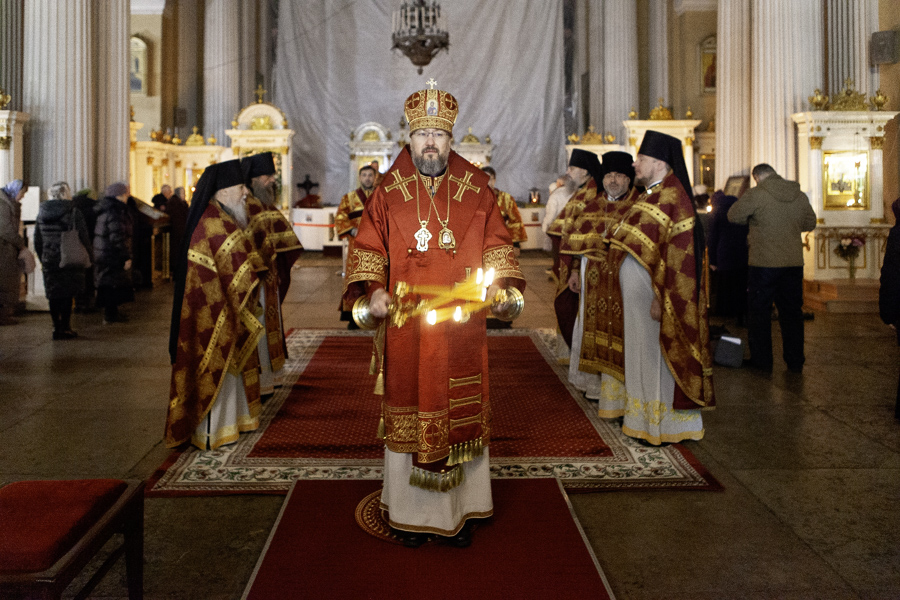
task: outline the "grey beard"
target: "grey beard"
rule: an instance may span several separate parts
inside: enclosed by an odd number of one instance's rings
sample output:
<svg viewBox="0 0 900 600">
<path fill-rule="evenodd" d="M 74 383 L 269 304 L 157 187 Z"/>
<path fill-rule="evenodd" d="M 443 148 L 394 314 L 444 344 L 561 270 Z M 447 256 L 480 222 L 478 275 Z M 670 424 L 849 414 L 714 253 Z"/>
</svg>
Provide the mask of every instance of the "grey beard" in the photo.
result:
<svg viewBox="0 0 900 600">
<path fill-rule="evenodd" d="M 566 191 L 570 194 L 574 193 L 578 186 L 574 180 L 570 177 L 566 177 L 565 183 L 565 187 Z"/>
<path fill-rule="evenodd" d="M 441 173 L 447 166 L 447 157 L 443 156 L 433 159 L 427 159 L 423 156 L 414 156 L 413 159 L 414 164 L 421 173 L 428 176 L 435 176 Z"/>
<path fill-rule="evenodd" d="M 271 186 L 265 186 L 253 181 L 252 186 L 253 195 L 262 202 L 265 206 L 275 206 L 275 200 L 274 193 Z"/>
</svg>

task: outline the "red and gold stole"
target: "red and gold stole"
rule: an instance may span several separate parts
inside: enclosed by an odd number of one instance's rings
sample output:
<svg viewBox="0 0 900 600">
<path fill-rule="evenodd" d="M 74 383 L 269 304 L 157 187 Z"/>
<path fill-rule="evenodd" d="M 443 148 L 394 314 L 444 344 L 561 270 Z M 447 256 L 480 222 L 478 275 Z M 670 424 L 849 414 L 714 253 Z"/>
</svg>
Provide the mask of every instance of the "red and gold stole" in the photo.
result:
<svg viewBox="0 0 900 600">
<path fill-rule="evenodd" d="M 498 205 L 506 227 L 512 242 L 517 243 L 527 241 L 527 234 L 525 230 L 521 214 L 513 197 L 507 192 L 495 190 Z"/>
</svg>

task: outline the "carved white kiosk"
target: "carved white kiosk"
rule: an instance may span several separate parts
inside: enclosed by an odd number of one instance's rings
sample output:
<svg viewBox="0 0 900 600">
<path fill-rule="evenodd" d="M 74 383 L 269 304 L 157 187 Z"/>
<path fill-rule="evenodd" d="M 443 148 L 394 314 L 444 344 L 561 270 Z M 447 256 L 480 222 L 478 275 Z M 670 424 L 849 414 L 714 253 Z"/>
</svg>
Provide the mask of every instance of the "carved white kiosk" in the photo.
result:
<svg viewBox="0 0 900 600">
<path fill-rule="evenodd" d="M 810 280 L 849 279 L 848 262 L 835 255 L 834 250 L 842 238 L 861 235 L 867 240 L 858 259 L 856 274 L 859 279 L 876 279 L 879 275 L 887 231 L 883 193 L 883 162 L 884 126 L 899 113 L 875 111 L 813 111 L 791 115 L 798 128 L 799 182 L 809 197 L 818 219 L 817 228 L 809 235 L 805 258 L 804 277 Z"/>
<path fill-rule="evenodd" d="M 816 213 L 818 224 L 814 231 L 804 236 L 804 287 L 806 304 L 812 308 L 837 312 L 877 312 L 878 281 L 889 227 L 885 218 L 885 201 L 883 197 L 883 148 L 886 123 L 899 113 L 862 110 L 832 110 L 797 113 L 792 116 L 798 130 L 798 178 Z M 836 246 L 849 237 L 866 240 L 855 263 L 855 277 L 851 276 L 849 262 L 834 253 Z"/>
<path fill-rule="evenodd" d="M 230 139 L 233 156 L 237 158 L 268 151 L 273 152 L 279 185 L 279 205 L 284 211 L 289 208 L 293 189 L 292 178 L 292 139 L 295 132 L 288 128 L 288 122 L 282 110 L 273 104 L 261 100 L 265 92 L 260 85 L 256 92 L 258 100 L 243 108 L 232 123 L 232 128 L 225 132 Z"/>
<path fill-rule="evenodd" d="M 378 172 L 384 174 L 392 164 L 394 153 L 394 145 L 391 132 L 381 124 L 374 122 L 368 122 L 359 126 L 351 132 L 348 144 L 350 152 L 349 157 L 348 192 L 355 190 L 358 186 L 358 173 L 360 168 L 378 160 Z"/>
<path fill-rule="evenodd" d="M 679 120 L 670 119 L 630 120 L 623 121 L 627 131 L 628 138 L 627 147 L 629 152 L 636 157 L 646 131 L 653 130 L 670 135 L 681 141 L 685 164 L 688 173 L 692 179 L 692 185 L 699 183 L 693 180 L 695 176 L 694 157 L 695 131 L 702 121 L 689 119 Z"/>
</svg>

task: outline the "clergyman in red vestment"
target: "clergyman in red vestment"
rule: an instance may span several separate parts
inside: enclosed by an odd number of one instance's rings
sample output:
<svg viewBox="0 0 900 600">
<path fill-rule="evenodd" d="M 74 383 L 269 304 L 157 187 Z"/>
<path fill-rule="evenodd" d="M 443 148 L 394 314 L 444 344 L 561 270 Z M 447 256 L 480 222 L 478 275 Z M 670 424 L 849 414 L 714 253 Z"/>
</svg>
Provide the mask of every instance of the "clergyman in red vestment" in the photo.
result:
<svg viewBox="0 0 900 600">
<path fill-rule="evenodd" d="M 346 285 L 347 267 L 347 258 L 352 253 L 354 240 L 357 234 L 365 205 L 376 186 L 376 177 L 378 173 L 374 165 L 368 164 L 359 169 L 358 176 L 360 186 L 354 191 L 344 195 L 341 199 L 334 220 L 335 233 L 341 240 L 346 242 L 343 247 L 343 265 L 342 274 Z M 341 314 L 340 319 L 348 322 L 348 329 L 359 329 L 351 315 L 352 306 L 345 306 L 342 298 L 339 308 Z"/>
<path fill-rule="evenodd" d="M 260 367 L 260 391 L 262 399 L 274 394 L 274 388 L 281 384 L 281 373 L 286 359 L 286 348 L 281 307 L 289 286 L 292 266 L 302 252 L 302 246 L 290 223 L 276 207 L 275 185 L 276 181 L 276 170 L 272 152 L 263 152 L 242 159 L 241 164 L 245 184 L 251 192 L 246 199 L 249 221 L 247 229 L 254 247 L 267 270 L 261 274 L 260 305 L 263 310 L 261 320 L 265 328 L 265 335 L 260 339 L 258 347 Z"/>
<path fill-rule="evenodd" d="M 169 347 L 172 371 L 165 437 L 167 447 L 175 447 L 189 441 L 203 450 L 237 441 L 240 433 L 257 429 L 260 403 L 257 345 L 265 329 L 257 318 L 260 274 L 265 268 L 245 229 L 248 224 L 246 191 L 238 159 L 212 165 L 206 169 L 198 182 L 188 217 L 185 243 L 179 256 L 174 279 L 175 285 Z"/>
<path fill-rule="evenodd" d="M 609 261 L 620 265 L 619 276 L 624 312 L 624 346 L 626 398 L 622 429 L 625 434 L 652 445 L 702 439 L 704 433 L 701 410 L 715 405 L 709 339 L 704 260 L 705 244 L 689 193 L 691 188 L 684 161 L 681 141 L 671 136 L 651 130 L 646 132 L 635 162 L 635 183 L 647 188 L 613 229 Z"/>
<path fill-rule="evenodd" d="M 454 546 L 467 546 L 471 540 L 470 519 L 493 515 L 488 452 L 491 430 L 485 314 L 480 311 L 464 323 L 448 321 L 430 325 L 415 317 L 401 327 L 387 326 L 383 346 L 383 380 L 382 413 L 386 451 L 382 508 L 388 512 L 390 524 L 408 547 L 420 545 L 428 533 L 447 537 Z M 431 89 L 414 92 L 406 101 L 405 113 L 410 125 L 410 145 L 403 149 L 366 205 L 350 259 L 344 299 L 350 302 L 367 293 L 373 317 L 386 317 L 396 284 L 452 286 L 480 269 L 494 268 L 497 277 L 488 297 L 499 287 L 525 285 L 487 175 L 450 149 L 451 133 L 459 108 L 456 99 L 445 91 Z"/>
<path fill-rule="evenodd" d="M 560 283 L 579 296 L 578 312 L 573 331 L 569 370 L 569 382 L 592 400 L 601 400 L 601 388 L 611 386 L 621 391 L 615 402 L 600 402 L 599 415 L 608 419 L 624 415 L 624 368 L 623 309 L 619 277 L 620 262 L 624 259 L 622 253 L 609 253 L 613 230 L 634 203 L 639 194 L 632 184 L 634 177 L 633 158 L 629 153 L 616 151 L 605 153 L 602 158 L 602 190 L 577 210 L 572 211 L 564 226 L 560 250 L 561 262 L 569 272 L 568 280 Z"/>
</svg>

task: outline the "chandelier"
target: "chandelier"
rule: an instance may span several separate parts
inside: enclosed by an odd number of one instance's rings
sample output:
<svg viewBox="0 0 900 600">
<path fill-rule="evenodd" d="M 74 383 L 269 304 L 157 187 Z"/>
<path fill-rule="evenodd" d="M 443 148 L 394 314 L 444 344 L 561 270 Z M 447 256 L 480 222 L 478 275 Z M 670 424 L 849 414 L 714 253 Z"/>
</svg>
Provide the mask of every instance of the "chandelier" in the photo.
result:
<svg viewBox="0 0 900 600">
<path fill-rule="evenodd" d="M 441 14 L 441 8 L 436 0 L 428 4 L 426 0 L 404 0 L 399 9 L 392 14 L 392 49 L 399 49 L 418 69 L 418 73 L 422 74 L 424 66 L 428 65 L 437 53 L 449 49 L 449 34 L 444 28 L 444 19 Z"/>
</svg>

